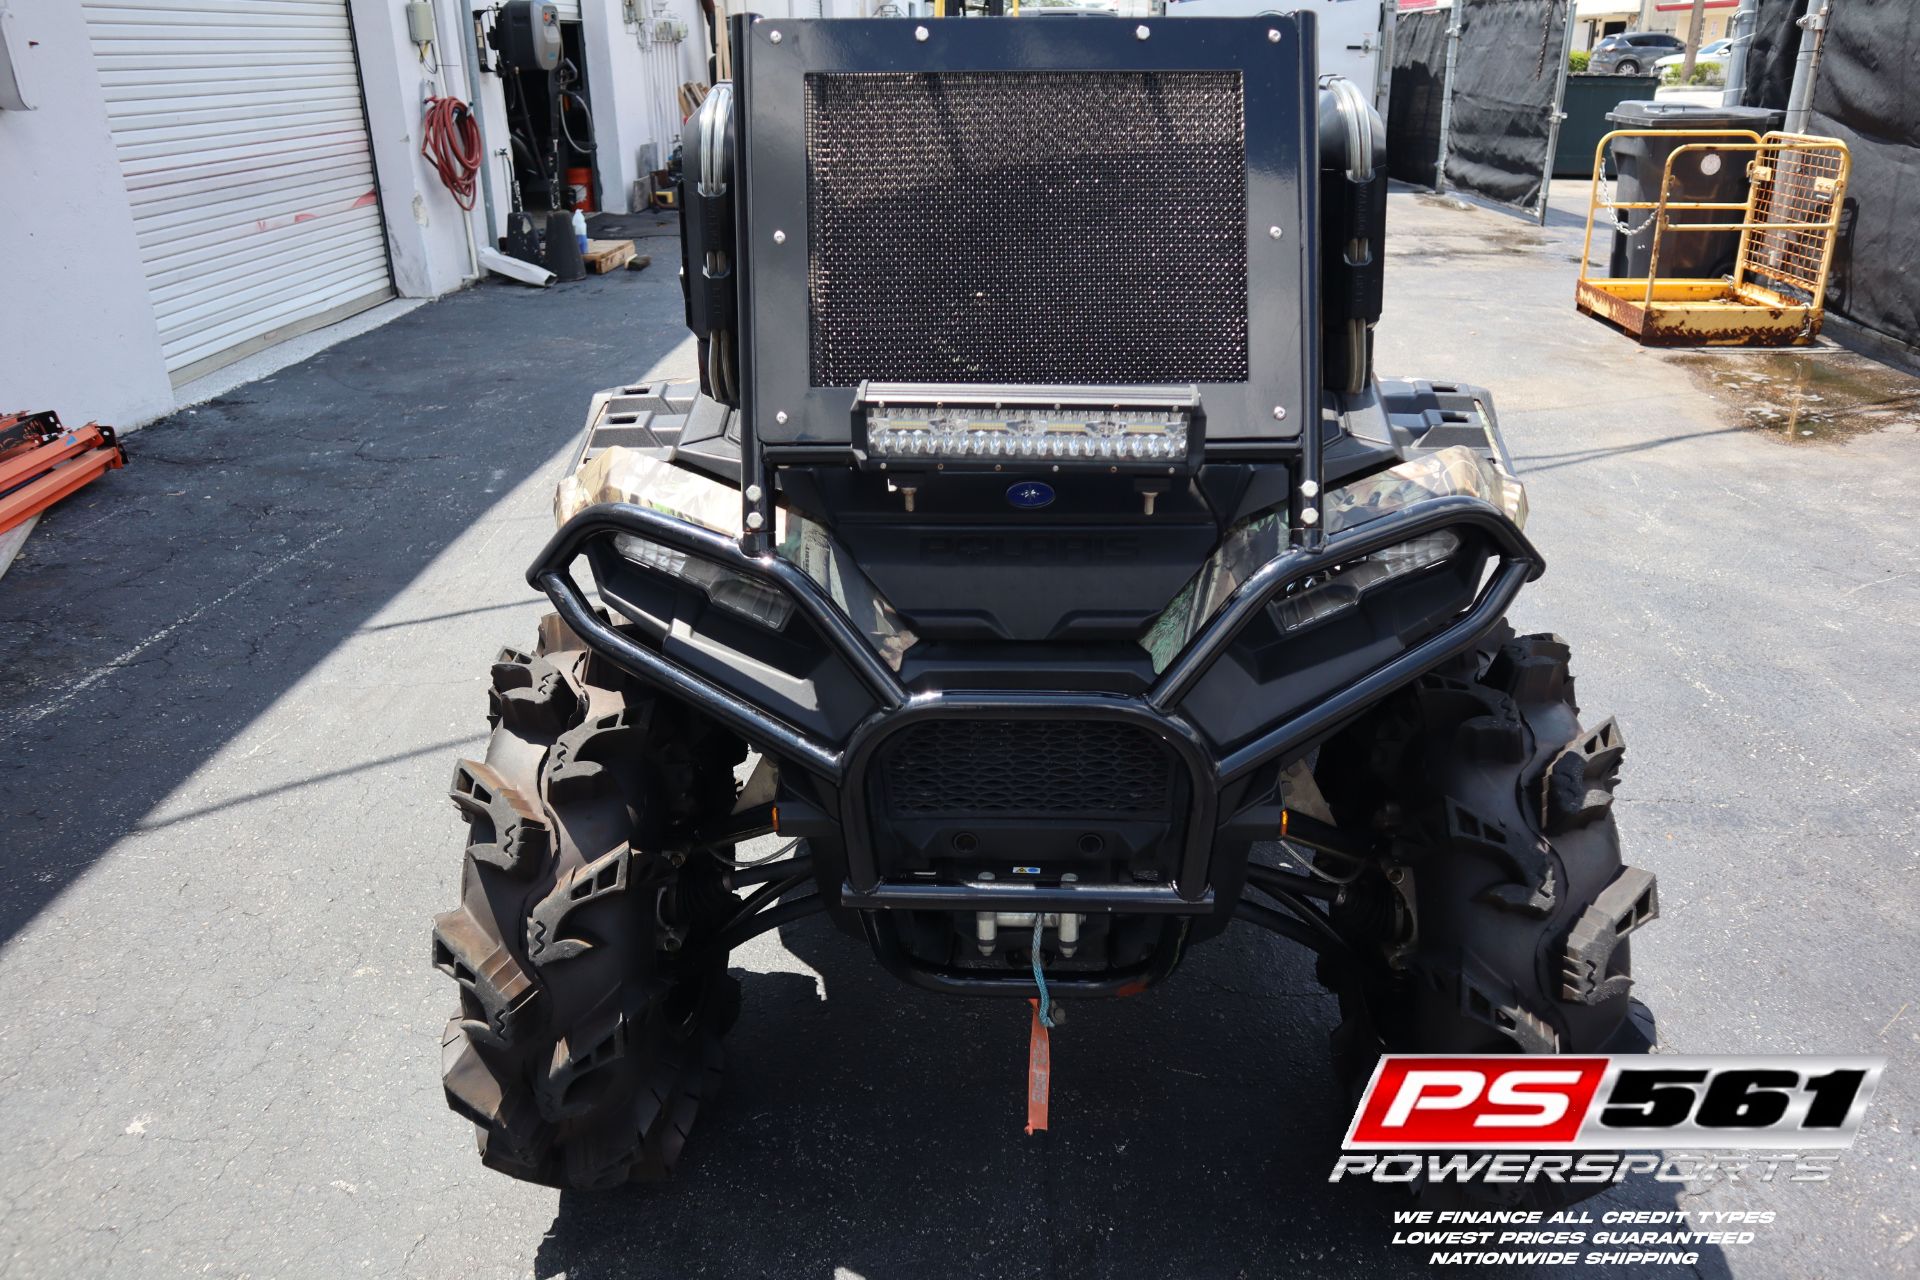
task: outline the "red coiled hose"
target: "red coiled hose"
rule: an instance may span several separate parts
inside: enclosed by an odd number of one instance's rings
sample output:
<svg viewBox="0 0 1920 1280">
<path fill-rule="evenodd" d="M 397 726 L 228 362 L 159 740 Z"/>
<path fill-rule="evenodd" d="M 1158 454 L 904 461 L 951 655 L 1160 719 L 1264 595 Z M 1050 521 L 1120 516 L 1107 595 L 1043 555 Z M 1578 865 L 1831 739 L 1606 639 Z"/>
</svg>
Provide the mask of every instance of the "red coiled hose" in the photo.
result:
<svg viewBox="0 0 1920 1280">
<path fill-rule="evenodd" d="M 432 97 L 426 103 L 421 154 L 434 166 L 442 182 L 463 210 L 471 210 L 475 205 L 477 175 L 483 158 L 479 127 L 472 113 L 465 103 L 452 98 Z"/>
</svg>

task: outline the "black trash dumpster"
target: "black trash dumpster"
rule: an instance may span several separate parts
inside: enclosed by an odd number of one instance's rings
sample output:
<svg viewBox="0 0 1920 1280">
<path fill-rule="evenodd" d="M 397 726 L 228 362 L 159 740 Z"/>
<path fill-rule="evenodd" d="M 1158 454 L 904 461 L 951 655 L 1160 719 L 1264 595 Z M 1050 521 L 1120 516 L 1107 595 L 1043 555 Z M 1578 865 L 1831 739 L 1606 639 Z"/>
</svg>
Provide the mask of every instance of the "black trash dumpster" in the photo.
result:
<svg viewBox="0 0 1920 1280">
<path fill-rule="evenodd" d="M 1554 178 L 1589 178 L 1592 174 L 1595 148 L 1604 134 L 1617 126 L 1609 122 L 1609 114 L 1625 101 L 1642 99 L 1658 87 L 1659 77 L 1651 75 L 1614 75 L 1594 73 L 1579 73 L 1568 76 L 1566 94 L 1562 104 L 1563 118 L 1557 140 L 1553 173 Z"/>
<path fill-rule="evenodd" d="M 1610 148 L 1617 174 L 1615 199 L 1621 202 L 1658 201 L 1669 155 L 1679 147 L 1713 140 L 1684 136 L 1677 131 L 1719 129 L 1764 133 L 1780 128 L 1784 113 L 1773 109 L 1646 100 L 1622 102 L 1606 117 L 1618 129 L 1676 130 L 1674 138 L 1642 137 L 1616 140 Z M 1755 153 L 1749 151 L 1689 151 L 1675 162 L 1670 202 L 1744 203 L 1748 192 L 1747 166 Z M 1660 277 L 1715 279 L 1732 272 L 1738 252 L 1739 233 L 1668 233 L 1661 235 L 1659 270 Z M 1618 210 L 1609 266 L 1612 277 L 1642 278 L 1649 274 L 1654 243 L 1653 210 Z M 1739 210 L 1672 211 L 1668 224 L 1737 223 L 1743 218 Z"/>
</svg>

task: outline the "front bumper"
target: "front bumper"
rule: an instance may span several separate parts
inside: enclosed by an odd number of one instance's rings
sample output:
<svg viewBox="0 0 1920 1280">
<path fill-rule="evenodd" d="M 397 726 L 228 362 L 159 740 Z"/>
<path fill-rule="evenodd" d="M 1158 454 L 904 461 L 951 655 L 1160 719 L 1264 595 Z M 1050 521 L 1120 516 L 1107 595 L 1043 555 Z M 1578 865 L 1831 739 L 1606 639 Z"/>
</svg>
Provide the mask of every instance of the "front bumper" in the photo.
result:
<svg viewBox="0 0 1920 1280">
<path fill-rule="evenodd" d="M 583 641 L 608 661 L 708 714 L 760 750 L 814 777 L 835 800 L 845 851 L 845 874 L 836 905 L 857 910 L 1046 911 L 1203 916 L 1216 914 L 1215 879 L 1237 895 L 1240 877 L 1213 875 L 1222 794 L 1265 766 L 1285 766 L 1387 695 L 1477 644 L 1499 622 L 1522 587 L 1543 572 L 1545 562 L 1506 513 L 1481 498 L 1456 494 L 1425 499 L 1329 537 L 1319 547 L 1286 549 L 1247 578 L 1143 692 L 1137 694 L 1016 690 L 914 690 L 907 687 L 827 593 L 798 567 L 773 555 L 745 555 L 734 539 L 654 510 L 623 503 L 593 505 L 567 522 L 549 542 L 527 575 Z M 921 878 L 884 878 L 875 856 L 866 791 L 874 753 L 890 736 L 911 726 L 941 719 L 1107 719 L 1145 728 L 1169 746 L 1186 772 L 1188 806 L 1173 881 L 1155 884 L 942 883 Z M 1255 731 L 1223 742 L 1210 738 L 1192 709 L 1206 702 L 1201 689 L 1267 605 L 1290 586 L 1383 548 L 1440 530 L 1456 531 L 1484 550 L 1487 567 L 1467 607 L 1362 672 L 1301 696 L 1297 681 L 1289 683 L 1291 705 Z M 731 679 L 725 667 L 696 665 L 612 627 L 570 574 L 576 558 L 621 534 L 636 535 L 721 564 L 790 596 L 813 635 L 842 666 L 861 702 L 845 733 L 835 734 L 776 714 Z"/>
</svg>

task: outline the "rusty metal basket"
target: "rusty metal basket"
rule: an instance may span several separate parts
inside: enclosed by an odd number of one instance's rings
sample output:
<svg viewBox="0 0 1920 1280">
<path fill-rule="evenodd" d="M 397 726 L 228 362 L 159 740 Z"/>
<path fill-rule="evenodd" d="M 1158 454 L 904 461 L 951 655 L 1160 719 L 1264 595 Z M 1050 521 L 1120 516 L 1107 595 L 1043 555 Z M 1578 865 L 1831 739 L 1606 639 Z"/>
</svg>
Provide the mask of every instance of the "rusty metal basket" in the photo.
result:
<svg viewBox="0 0 1920 1280">
<path fill-rule="evenodd" d="M 1818 333 L 1824 314 L 1824 298 L 1851 161 L 1846 143 L 1830 137 L 1726 130 L 1618 130 L 1608 134 L 1597 144 L 1577 301 L 1580 310 L 1616 324 L 1646 345 L 1803 345 Z M 1619 201 L 1603 190 L 1602 171 L 1608 148 L 1617 138 L 1638 137 L 1673 138 L 1676 134 L 1701 139 L 1678 146 L 1667 155 L 1658 201 Z M 1591 275 L 1592 239 L 1599 210 L 1647 212 L 1653 228 L 1652 253 L 1645 278 Z M 1744 204 L 1674 200 L 1674 163 L 1685 154 L 1707 152 L 1748 153 L 1749 193 Z M 1711 279 L 1660 275 L 1661 240 L 1668 235 L 1739 232 L 1739 248 L 1732 275 Z M 1675 222 L 1676 211 L 1738 212 L 1741 221 Z"/>
</svg>

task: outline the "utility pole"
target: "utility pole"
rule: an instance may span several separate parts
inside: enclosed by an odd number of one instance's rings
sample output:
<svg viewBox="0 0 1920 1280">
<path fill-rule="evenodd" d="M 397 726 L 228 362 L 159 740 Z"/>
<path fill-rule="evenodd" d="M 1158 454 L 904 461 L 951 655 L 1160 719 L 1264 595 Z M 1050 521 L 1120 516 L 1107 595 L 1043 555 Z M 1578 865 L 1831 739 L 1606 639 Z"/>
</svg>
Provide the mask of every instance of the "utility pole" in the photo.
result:
<svg viewBox="0 0 1920 1280">
<path fill-rule="evenodd" d="M 1440 143 L 1436 164 L 1434 187 L 1435 192 L 1446 190 L 1446 170 L 1450 149 L 1450 133 L 1452 102 L 1460 39 L 1463 31 L 1465 5 L 1457 0 L 1446 12 L 1446 49 L 1439 129 Z"/>
<path fill-rule="evenodd" d="M 1757 21 L 1759 0 L 1740 0 L 1740 5 L 1734 17 L 1731 31 L 1732 41 L 1726 59 L 1726 83 L 1722 99 L 1722 105 L 1733 106 L 1744 105 L 1745 89 L 1748 77 L 1748 60 Z"/>
<path fill-rule="evenodd" d="M 1785 130 L 1790 133 L 1803 133 L 1806 129 L 1825 37 L 1831 18 L 1831 0 L 1813 0 L 1806 15 L 1797 21 L 1802 33 L 1786 114 Z"/>
<path fill-rule="evenodd" d="M 1680 80 L 1682 85 L 1689 83 L 1694 69 L 1703 26 L 1706 0 L 1693 0 L 1690 21 L 1690 28 L 1686 39 L 1684 57 L 1681 69 Z"/>
</svg>

